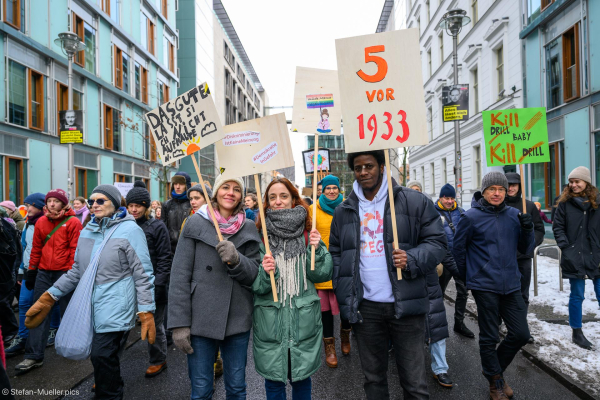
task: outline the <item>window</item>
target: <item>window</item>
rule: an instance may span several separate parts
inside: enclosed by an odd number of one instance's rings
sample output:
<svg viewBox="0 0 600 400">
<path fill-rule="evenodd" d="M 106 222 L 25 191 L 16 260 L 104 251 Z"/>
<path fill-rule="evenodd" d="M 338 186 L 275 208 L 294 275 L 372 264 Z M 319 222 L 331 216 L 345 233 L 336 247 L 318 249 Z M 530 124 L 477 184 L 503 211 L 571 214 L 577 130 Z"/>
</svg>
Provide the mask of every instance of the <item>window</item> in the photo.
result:
<svg viewBox="0 0 600 400">
<path fill-rule="evenodd" d="M 4 157 L 4 197 L 12 201 L 16 204 L 23 204 L 24 196 L 24 186 L 26 185 L 26 181 L 24 178 L 24 172 L 26 169 L 24 166 L 25 161 L 19 158 L 8 157 Z"/>
<path fill-rule="evenodd" d="M 148 70 L 136 62 L 135 65 L 135 95 L 136 99 L 140 100 L 144 103 L 148 104 Z"/>
<path fill-rule="evenodd" d="M 45 88 L 43 75 L 40 74 L 32 70 L 29 70 L 30 74 L 30 78 L 29 82 L 30 86 L 30 98 L 29 121 L 30 129 L 44 130 L 44 97 Z"/>
<path fill-rule="evenodd" d="M 553 3 L 555 1 L 553 0 L 541 0 L 541 9 L 543 10 Z"/>
<path fill-rule="evenodd" d="M 562 92 L 562 74 L 561 69 L 562 47 L 562 36 L 559 36 L 558 38 L 546 46 L 546 71 L 547 79 L 546 77 L 547 85 L 547 108 L 550 109 L 562 104 L 563 97 Z"/>
<path fill-rule="evenodd" d="M 57 81 L 57 94 L 56 98 L 57 110 L 57 133 L 59 130 L 60 126 L 60 122 L 59 111 L 66 111 L 68 108 L 68 86 L 65 85 Z M 83 95 L 80 91 L 72 90 L 73 98 L 73 110 L 82 110 L 82 104 Z"/>
<path fill-rule="evenodd" d="M 27 126 L 26 115 L 27 97 L 27 93 L 26 89 L 27 85 L 26 78 L 27 68 L 9 59 L 9 122 L 15 124 L 23 126 Z"/>
<path fill-rule="evenodd" d="M 227 61 L 229 64 L 230 60 L 230 53 L 229 48 L 226 42 L 224 40 L 224 57 Z"/>
<path fill-rule="evenodd" d="M 132 177 L 127 175 L 119 174 L 115 174 L 115 182 L 131 183 L 132 181 Z"/>
<path fill-rule="evenodd" d="M 430 1 L 428 0 L 425 2 L 426 8 L 426 14 L 427 20 L 426 18 L 426 23 L 429 23 L 430 21 Z"/>
<path fill-rule="evenodd" d="M 478 21 L 478 0 L 471 0 L 471 7 L 472 21 L 472 25 L 475 25 Z"/>
<path fill-rule="evenodd" d="M 155 26 L 151 19 L 142 12 L 141 17 L 141 39 L 142 43 L 145 47 L 151 54 L 155 55 Z"/>
<path fill-rule="evenodd" d="M 417 28 L 419 33 L 419 37 L 421 35 L 421 31 L 420 18 L 417 18 Z"/>
<path fill-rule="evenodd" d="M 429 141 L 433 140 L 433 128 L 432 123 L 433 113 L 432 106 L 429 106 L 427 110 L 427 120 L 428 126 L 427 124 L 428 130 L 428 135 Z"/>
<path fill-rule="evenodd" d="M 3 20 L 8 24 L 15 28 L 15 29 L 24 31 L 24 12 L 25 0 L 3 0 Z"/>
<path fill-rule="evenodd" d="M 442 31 L 439 36 L 439 43 L 440 65 L 443 64 L 443 63 L 445 59 L 444 50 L 443 31 Z"/>
<path fill-rule="evenodd" d="M 161 13 L 167 20 L 168 18 L 168 0 L 162 0 L 161 3 Z"/>
<path fill-rule="evenodd" d="M 421 172 L 420 170 L 421 174 L 420 178 L 421 186 L 424 187 L 425 187 L 424 177 L 425 175 L 424 170 L 424 166 L 421 166 Z"/>
<path fill-rule="evenodd" d="M 565 32 L 562 36 L 563 64 L 563 85 L 564 101 L 567 102 L 579 97 L 580 95 L 579 47 L 579 38 L 578 25 L 575 25 Z"/>
<path fill-rule="evenodd" d="M 473 148 L 474 154 L 474 168 L 473 181 L 474 185 L 473 189 L 476 189 L 481 187 L 482 172 L 481 155 L 481 147 L 478 145 Z"/>
<path fill-rule="evenodd" d="M 113 108 L 105 104 L 104 107 L 104 148 L 116 151 L 120 151 L 120 114 L 119 110 Z"/>
<path fill-rule="evenodd" d="M 441 180 L 441 185 L 445 185 L 447 182 L 447 163 L 446 158 L 442 158 L 441 163 L 441 176 L 442 182 Z"/>
<path fill-rule="evenodd" d="M 497 88 L 498 94 L 504 90 L 504 67 L 503 48 L 501 45 L 496 51 L 497 63 L 496 67 L 497 75 L 497 84 L 498 82 Z"/>
<path fill-rule="evenodd" d="M 81 196 L 85 198 L 87 198 L 87 170 L 85 169 L 79 168 L 75 168 L 75 174 L 76 180 L 75 184 L 76 196 Z"/>
<path fill-rule="evenodd" d="M 432 60 L 431 49 L 427 50 L 427 65 L 428 77 L 431 77 L 432 75 Z"/>
<path fill-rule="evenodd" d="M 159 105 L 161 105 L 169 101 L 170 97 L 170 90 L 169 86 L 165 83 L 164 83 L 160 81 L 158 83 L 159 101 Z"/>
<path fill-rule="evenodd" d="M 430 173 L 431 189 L 431 193 L 434 194 L 435 194 L 436 190 L 435 177 L 435 165 L 434 163 L 430 163 Z"/>
<path fill-rule="evenodd" d="M 479 111 L 479 90 L 478 73 L 478 69 L 476 68 L 472 70 L 472 76 L 473 98 L 473 106 L 474 114 L 477 114 Z"/>
<path fill-rule="evenodd" d="M 163 51 L 164 65 L 168 67 L 171 72 L 175 72 L 175 46 L 165 37 L 163 37 Z"/>
<path fill-rule="evenodd" d="M 101 2 L 102 10 L 112 18 L 115 22 L 119 23 L 119 5 L 120 1 L 116 0 L 102 0 Z"/>
<path fill-rule="evenodd" d="M 84 68 L 91 73 L 95 73 L 95 29 L 90 25 L 74 13 L 73 14 L 73 31 L 79 36 L 80 40 L 85 43 L 86 47 L 85 49 L 77 53 L 74 58 L 75 63 Z"/>
<path fill-rule="evenodd" d="M 123 89 L 123 53 L 121 49 L 116 46 L 112 46 L 114 47 L 114 85 L 118 88 Z"/>
</svg>

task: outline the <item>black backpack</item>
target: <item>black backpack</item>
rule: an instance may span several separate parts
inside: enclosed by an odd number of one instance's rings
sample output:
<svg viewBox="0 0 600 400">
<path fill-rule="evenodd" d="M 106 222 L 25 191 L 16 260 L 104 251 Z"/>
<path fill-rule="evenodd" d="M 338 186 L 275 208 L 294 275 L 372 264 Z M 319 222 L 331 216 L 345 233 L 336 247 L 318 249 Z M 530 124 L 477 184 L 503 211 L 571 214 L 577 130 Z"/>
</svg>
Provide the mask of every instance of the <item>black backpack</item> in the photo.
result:
<svg viewBox="0 0 600 400">
<path fill-rule="evenodd" d="M 18 247 L 15 241 L 17 236 L 16 231 L 7 221 L 0 217 L 0 283 L 12 282 L 14 275 L 14 267 L 17 256 L 17 251 Z"/>
</svg>

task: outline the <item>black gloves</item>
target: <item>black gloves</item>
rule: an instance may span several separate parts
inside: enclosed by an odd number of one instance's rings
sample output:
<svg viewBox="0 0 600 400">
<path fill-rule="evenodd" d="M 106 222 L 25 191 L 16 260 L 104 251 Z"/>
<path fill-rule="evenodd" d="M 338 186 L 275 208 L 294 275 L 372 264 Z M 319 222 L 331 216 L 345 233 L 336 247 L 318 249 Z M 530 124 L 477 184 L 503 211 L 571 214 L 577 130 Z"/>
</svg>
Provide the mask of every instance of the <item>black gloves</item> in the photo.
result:
<svg viewBox="0 0 600 400">
<path fill-rule="evenodd" d="M 532 221 L 532 216 L 529 214 L 520 213 L 519 215 L 520 225 L 521 223 L 521 228 L 525 230 L 533 230 L 534 228 L 533 219 Z"/>
<path fill-rule="evenodd" d="M 35 283 L 38 272 L 38 271 L 37 267 L 36 269 L 30 269 L 26 270 L 24 275 L 25 281 L 25 285 L 28 290 L 33 290 L 35 286 Z"/>
</svg>

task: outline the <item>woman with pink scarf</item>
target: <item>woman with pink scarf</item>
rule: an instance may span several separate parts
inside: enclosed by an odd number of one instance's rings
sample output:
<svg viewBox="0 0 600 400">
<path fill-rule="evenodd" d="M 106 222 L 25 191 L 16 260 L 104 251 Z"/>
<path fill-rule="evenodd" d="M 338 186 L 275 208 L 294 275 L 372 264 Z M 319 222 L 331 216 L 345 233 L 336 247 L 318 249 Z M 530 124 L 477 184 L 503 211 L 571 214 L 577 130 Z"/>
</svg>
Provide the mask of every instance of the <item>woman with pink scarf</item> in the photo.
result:
<svg viewBox="0 0 600 400">
<path fill-rule="evenodd" d="M 85 198 L 81 196 L 77 196 L 73 201 L 73 208 L 75 212 L 76 216 L 76 217 L 81 223 L 84 228 L 86 224 L 87 224 L 86 219 L 90 212 L 87 206 Z"/>
<path fill-rule="evenodd" d="M 220 347 L 224 369 L 226 398 L 246 399 L 245 372 L 250 331 L 252 326 L 253 298 L 251 287 L 258 273 L 260 258 L 259 249 L 260 237 L 253 221 L 245 219 L 242 198 L 245 189 L 241 179 L 224 180 L 220 175 L 215 182 L 211 202 L 223 241 L 220 242 L 206 204 L 188 218 L 179 238 L 172 266 L 168 302 L 168 329 L 172 330 L 175 345 L 187 355 L 189 376 L 191 383 L 191 398 L 212 398 L 213 391 L 215 352 Z"/>
</svg>

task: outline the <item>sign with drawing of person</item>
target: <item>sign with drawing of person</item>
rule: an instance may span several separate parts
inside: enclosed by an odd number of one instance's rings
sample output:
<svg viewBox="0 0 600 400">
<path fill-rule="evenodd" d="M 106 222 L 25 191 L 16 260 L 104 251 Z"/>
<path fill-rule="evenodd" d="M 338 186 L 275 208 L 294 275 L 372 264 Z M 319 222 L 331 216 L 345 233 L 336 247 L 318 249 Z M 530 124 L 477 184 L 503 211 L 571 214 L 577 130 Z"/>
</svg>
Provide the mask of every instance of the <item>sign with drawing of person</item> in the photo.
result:
<svg viewBox="0 0 600 400">
<path fill-rule="evenodd" d="M 458 85 L 447 86 L 443 86 L 442 91 L 443 120 L 444 122 L 457 121 L 466 121 L 469 117 L 469 91 L 468 84 L 456 84 Z"/>
<path fill-rule="evenodd" d="M 80 110 L 66 110 L 64 111 L 59 111 L 60 127 L 59 125 L 60 139 L 60 144 L 79 143 L 83 143 L 83 112 Z"/>
</svg>

